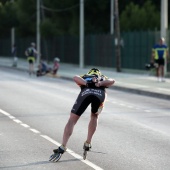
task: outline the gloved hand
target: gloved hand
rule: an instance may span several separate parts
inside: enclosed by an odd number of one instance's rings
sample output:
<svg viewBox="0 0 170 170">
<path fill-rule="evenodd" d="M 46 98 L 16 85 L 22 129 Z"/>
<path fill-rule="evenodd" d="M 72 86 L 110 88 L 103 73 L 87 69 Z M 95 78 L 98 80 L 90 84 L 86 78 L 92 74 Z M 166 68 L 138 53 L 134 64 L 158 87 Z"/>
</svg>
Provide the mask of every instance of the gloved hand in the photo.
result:
<svg viewBox="0 0 170 170">
<path fill-rule="evenodd" d="M 85 78 L 85 79 L 87 83 L 86 86 L 89 87 L 95 87 L 95 83 L 99 82 L 98 81 L 98 77 L 96 76 L 92 76 Z"/>
</svg>

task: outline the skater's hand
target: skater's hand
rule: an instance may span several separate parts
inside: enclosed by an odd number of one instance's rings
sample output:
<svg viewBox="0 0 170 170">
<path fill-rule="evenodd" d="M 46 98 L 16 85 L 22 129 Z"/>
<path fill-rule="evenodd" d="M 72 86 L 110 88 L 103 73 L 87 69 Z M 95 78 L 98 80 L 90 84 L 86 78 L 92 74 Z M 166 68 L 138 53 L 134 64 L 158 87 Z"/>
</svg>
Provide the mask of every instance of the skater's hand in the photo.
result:
<svg viewBox="0 0 170 170">
<path fill-rule="evenodd" d="M 97 87 L 100 87 L 101 85 L 101 81 L 99 81 L 95 83 L 96 88 Z"/>
<path fill-rule="evenodd" d="M 93 77 L 92 80 L 93 83 L 97 83 L 98 82 L 98 78 L 97 77 Z"/>
</svg>

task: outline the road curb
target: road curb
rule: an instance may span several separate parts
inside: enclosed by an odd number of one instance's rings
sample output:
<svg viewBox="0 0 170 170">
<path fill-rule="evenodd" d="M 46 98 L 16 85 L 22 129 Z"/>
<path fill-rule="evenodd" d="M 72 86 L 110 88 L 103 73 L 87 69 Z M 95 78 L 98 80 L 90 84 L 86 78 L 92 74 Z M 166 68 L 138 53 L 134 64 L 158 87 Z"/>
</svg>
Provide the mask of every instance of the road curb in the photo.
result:
<svg viewBox="0 0 170 170">
<path fill-rule="evenodd" d="M 134 89 L 126 87 L 122 87 L 114 85 L 114 86 L 111 87 L 111 89 L 122 91 L 135 94 L 146 96 L 151 97 L 157 98 L 161 99 L 170 100 L 170 95 L 168 95 L 156 92 L 147 91 L 138 89 Z"/>
<path fill-rule="evenodd" d="M 110 89 L 117 90 L 129 93 L 131 93 L 145 96 L 158 98 L 161 99 L 170 100 L 170 95 L 166 94 L 164 94 L 156 92 L 147 91 L 139 89 L 124 87 L 126 86 L 120 86 L 114 85 L 109 88 Z M 0 64 L 1 67 L 14 69 L 22 71 L 28 71 L 27 69 L 23 68 L 21 68 L 9 66 L 2 65 Z M 70 77 L 59 75 L 60 76 L 56 78 L 59 78 L 66 80 L 73 81 L 73 79 L 74 78 Z M 55 78 L 57 77 L 53 77 Z"/>
</svg>

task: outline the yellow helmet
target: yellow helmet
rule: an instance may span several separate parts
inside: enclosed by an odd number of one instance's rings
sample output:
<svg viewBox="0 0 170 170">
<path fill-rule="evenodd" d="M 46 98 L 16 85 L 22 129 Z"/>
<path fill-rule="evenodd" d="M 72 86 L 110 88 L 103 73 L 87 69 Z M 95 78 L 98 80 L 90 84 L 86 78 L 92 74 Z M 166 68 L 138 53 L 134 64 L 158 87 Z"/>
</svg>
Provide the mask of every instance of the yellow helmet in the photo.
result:
<svg viewBox="0 0 170 170">
<path fill-rule="evenodd" d="M 93 69 L 89 70 L 90 71 L 86 74 L 91 75 L 96 75 L 101 76 L 101 74 L 100 70 L 96 68 L 91 68 Z"/>
</svg>

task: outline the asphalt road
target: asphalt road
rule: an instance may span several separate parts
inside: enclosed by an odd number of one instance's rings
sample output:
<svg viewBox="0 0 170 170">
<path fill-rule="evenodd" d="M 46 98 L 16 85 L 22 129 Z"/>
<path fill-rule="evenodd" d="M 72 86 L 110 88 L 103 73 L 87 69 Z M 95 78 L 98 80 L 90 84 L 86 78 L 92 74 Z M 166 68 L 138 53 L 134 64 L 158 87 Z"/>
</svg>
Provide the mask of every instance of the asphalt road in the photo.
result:
<svg viewBox="0 0 170 170">
<path fill-rule="evenodd" d="M 53 149 L 58 147 L 61 142 L 64 127 L 68 119 L 71 108 L 75 101 L 80 89 L 74 82 L 60 79 L 55 79 L 47 77 L 29 77 L 27 73 L 15 70 L 4 68 L 0 68 L 0 157 L 0 169 L 9 170 L 39 170 L 37 169 L 56 170 L 92 170 L 90 169 L 103 170 L 169 170 L 170 164 L 170 108 L 169 101 L 150 97 L 136 95 L 134 94 L 107 89 L 108 96 L 106 101 L 105 108 L 99 118 L 99 125 L 93 139 L 91 152 L 88 153 L 88 157 L 85 162 L 82 158 L 82 147 L 86 137 L 89 118 L 90 107 L 85 112 L 75 127 L 74 132 L 69 141 L 67 151 L 62 157 L 58 163 L 52 163 L 48 161 Z"/>
</svg>

